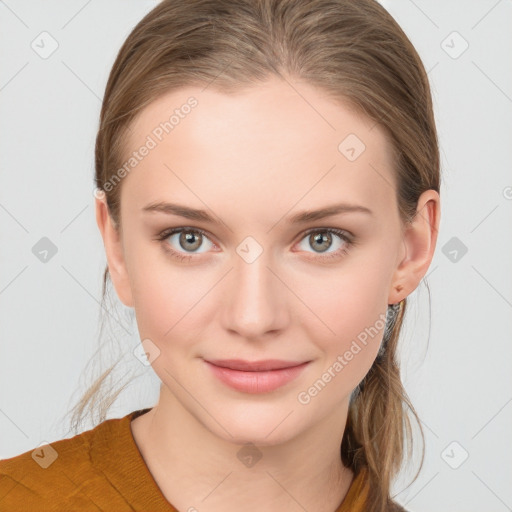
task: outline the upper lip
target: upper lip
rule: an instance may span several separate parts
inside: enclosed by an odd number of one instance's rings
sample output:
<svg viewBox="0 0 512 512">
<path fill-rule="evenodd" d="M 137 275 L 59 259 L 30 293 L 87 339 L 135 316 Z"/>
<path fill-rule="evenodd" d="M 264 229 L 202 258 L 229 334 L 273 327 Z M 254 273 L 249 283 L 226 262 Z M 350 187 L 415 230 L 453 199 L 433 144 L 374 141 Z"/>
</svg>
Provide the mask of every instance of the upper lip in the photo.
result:
<svg viewBox="0 0 512 512">
<path fill-rule="evenodd" d="M 261 371 L 276 370 L 298 366 L 307 362 L 308 361 L 289 361 L 273 359 L 257 361 L 249 361 L 237 359 L 225 359 L 223 360 L 206 360 L 210 363 L 220 367 L 223 367 L 235 370 L 248 371 Z"/>
</svg>

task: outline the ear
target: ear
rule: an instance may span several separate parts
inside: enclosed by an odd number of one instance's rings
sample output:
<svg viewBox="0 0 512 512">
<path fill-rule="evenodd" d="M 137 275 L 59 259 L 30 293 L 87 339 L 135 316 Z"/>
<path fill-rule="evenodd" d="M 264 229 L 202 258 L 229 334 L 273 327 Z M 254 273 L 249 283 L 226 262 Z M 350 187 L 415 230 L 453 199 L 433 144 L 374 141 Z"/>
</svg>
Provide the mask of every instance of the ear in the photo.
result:
<svg viewBox="0 0 512 512">
<path fill-rule="evenodd" d="M 119 298 L 124 305 L 129 307 L 133 307 L 133 299 L 124 257 L 124 252 L 120 230 L 111 217 L 106 200 L 105 194 L 99 190 L 95 195 L 95 199 L 96 221 L 102 237 L 105 249 L 109 271 L 114 287 Z"/>
<path fill-rule="evenodd" d="M 394 274 L 388 298 L 388 304 L 394 304 L 399 302 L 410 294 L 416 289 L 426 273 L 431 263 L 435 250 L 440 222 L 440 196 L 435 190 L 429 189 L 422 194 L 418 201 L 416 213 L 411 222 L 406 225 L 403 239 L 404 249 L 403 253 L 405 253 Z"/>
</svg>

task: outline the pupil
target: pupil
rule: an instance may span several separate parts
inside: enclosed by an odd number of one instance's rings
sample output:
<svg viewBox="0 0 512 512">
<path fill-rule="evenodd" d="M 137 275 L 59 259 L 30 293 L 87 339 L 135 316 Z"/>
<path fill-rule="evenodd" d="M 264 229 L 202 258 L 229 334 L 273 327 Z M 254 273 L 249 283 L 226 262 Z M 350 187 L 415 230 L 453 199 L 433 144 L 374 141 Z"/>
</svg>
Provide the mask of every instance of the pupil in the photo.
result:
<svg viewBox="0 0 512 512">
<path fill-rule="evenodd" d="M 191 249 L 189 248 L 195 249 L 199 247 L 200 243 L 198 243 L 199 238 L 196 234 L 189 232 L 187 233 L 182 233 L 180 237 L 180 243 L 184 241 L 185 241 L 189 249 Z M 194 239 L 197 239 L 195 243 L 194 245 Z"/>
<path fill-rule="evenodd" d="M 322 253 L 323 252 L 328 249 L 328 247 L 330 244 L 331 239 L 331 235 L 327 233 L 320 233 L 313 236 L 313 241 L 323 243 L 327 242 L 327 246 L 324 247 L 320 249 Z"/>
</svg>

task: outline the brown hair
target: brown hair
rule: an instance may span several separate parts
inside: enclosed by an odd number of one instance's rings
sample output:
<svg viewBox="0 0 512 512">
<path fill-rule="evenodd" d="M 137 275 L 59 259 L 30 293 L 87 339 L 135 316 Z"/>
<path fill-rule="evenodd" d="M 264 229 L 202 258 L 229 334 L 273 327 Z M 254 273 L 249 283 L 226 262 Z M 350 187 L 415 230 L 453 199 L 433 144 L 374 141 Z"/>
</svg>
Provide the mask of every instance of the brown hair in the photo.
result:
<svg viewBox="0 0 512 512">
<path fill-rule="evenodd" d="M 372 119 L 385 131 L 393 150 L 398 208 L 404 225 L 415 216 L 419 196 L 428 189 L 440 190 L 439 150 L 428 78 L 419 56 L 404 32 L 388 12 L 375 0 L 163 0 L 138 23 L 121 47 L 110 74 L 104 96 L 95 150 L 96 186 L 105 192 L 110 215 L 120 227 L 120 185 L 109 189 L 105 185 L 126 158 L 126 136 L 135 117 L 145 107 L 164 93 L 188 85 L 208 86 L 224 93 L 246 87 L 254 87 L 272 77 L 299 79 L 325 92 L 334 100 L 340 100 Z M 357 474 L 362 467 L 368 470 L 370 485 L 368 509 L 377 512 L 391 509 L 390 487 L 404 460 L 404 441 L 407 440 L 407 455 L 411 455 L 412 432 L 407 408 L 411 411 L 418 423 L 423 443 L 421 470 L 424 453 L 424 437 L 419 419 L 402 385 L 396 351 L 407 302 L 404 298 L 386 330 L 383 343 L 384 350 L 351 397 L 348 419 L 341 447 L 341 460 Z M 87 406 L 102 408 L 101 422 L 113 400 L 101 390 L 110 369 L 101 374 L 75 408 L 75 426 L 79 423 Z M 108 280 L 108 267 L 103 279 L 103 300 Z"/>
</svg>

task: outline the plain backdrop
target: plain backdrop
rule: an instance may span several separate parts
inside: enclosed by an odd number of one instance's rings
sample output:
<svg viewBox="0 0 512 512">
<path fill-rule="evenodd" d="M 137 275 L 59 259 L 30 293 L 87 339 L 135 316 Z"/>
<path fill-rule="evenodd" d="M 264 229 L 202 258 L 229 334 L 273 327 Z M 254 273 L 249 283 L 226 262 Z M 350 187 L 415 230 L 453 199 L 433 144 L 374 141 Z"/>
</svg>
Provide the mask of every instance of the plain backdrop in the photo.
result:
<svg viewBox="0 0 512 512">
<path fill-rule="evenodd" d="M 512 5 L 510 1 L 382 0 L 383 5 L 390 11 L 417 48 L 431 81 L 442 159 L 442 217 L 436 253 L 424 283 L 413 293 L 401 341 L 401 357 L 405 387 L 422 421 L 426 442 L 425 464 L 417 480 L 407 487 L 418 466 L 405 467 L 395 485 L 396 499 L 412 512 L 500 512 L 512 509 L 512 369 L 512 236 L 512 30 Z M 102 95 L 116 53 L 132 28 L 157 2 L 145 0 L 98 0 L 48 1 L 0 0 L 0 169 L 0 458 L 10 457 L 71 434 L 62 418 L 85 388 L 83 369 L 98 345 L 101 280 L 106 259 L 94 216 L 93 153 Z M 140 341 L 134 325 L 114 335 L 124 357 L 120 376 L 137 375 L 110 411 L 109 417 L 119 417 L 157 402 L 159 381 L 150 367 L 143 366 L 132 352 Z M 131 312 L 120 309 L 122 317 L 129 323 Z"/>
</svg>

